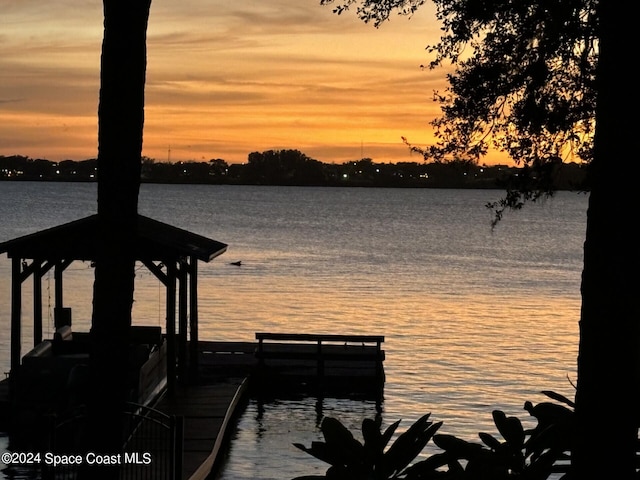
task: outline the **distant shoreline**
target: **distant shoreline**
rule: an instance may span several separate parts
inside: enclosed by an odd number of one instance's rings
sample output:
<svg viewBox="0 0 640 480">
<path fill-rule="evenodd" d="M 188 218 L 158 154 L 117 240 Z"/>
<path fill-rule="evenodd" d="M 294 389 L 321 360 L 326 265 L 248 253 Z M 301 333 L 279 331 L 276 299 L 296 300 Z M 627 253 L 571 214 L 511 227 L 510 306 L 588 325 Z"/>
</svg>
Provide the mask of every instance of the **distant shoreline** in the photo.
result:
<svg viewBox="0 0 640 480">
<path fill-rule="evenodd" d="M 557 190 L 585 191 L 586 167 L 572 162 L 554 165 L 544 172 L 534 172 L 531 168 L 500 165 L 481 165 L 462 161 L 447 163 L 403 162 L 392 164 L 375 163 L 370 158 L 339 164 L 327 164 L 311 159 L 294 150 L 273 152 L 253 153 L 246 164 L 228 164 L 222 159 L 213 159 L 207 162 L 157 162 L 143 157 L 141 183 L 277 186 L 375 187 L 390 188 L 526 189 L 531 187 L 539 177 L 549 180 L 545 186 Z M 0 181 L 93 182 L 97 182 L 97 159 L 78 161 L 68 160 L 57 162 L 20 156 L 0 156 Z"/>
<path fill-rule="evenodd" d="M 254 183 L 214 182 L 178 181 L 171 182 L 165 181 L 158 181 L 142 180 L 140 184 L 161 185 L 200 185 L 223 186 L 247 186 L 270 187 L 303 187 L 326 188 L 378 188 L 401 189 L 465 189 L 488 190 L 505 190 L 508 186 L 497 183 L 495 184 L 488 183 L 478 184 L 473 183 L 438 185 L 436 181 L 428 185 L 396 185 L 347 183 L 333 184 L 263 184 Z M 14 179 L 0 178 L 0 182 L 15 183 L 39 182 L 44 183 L 97 183 L 97 180 L 71 178 L 49 179 L 42 179 L 24 178 Z M 585 192 L 589 190 L 584 188 L 568 186 L 553 188 L 557 191 L 566 191 Z"/>
</svg>

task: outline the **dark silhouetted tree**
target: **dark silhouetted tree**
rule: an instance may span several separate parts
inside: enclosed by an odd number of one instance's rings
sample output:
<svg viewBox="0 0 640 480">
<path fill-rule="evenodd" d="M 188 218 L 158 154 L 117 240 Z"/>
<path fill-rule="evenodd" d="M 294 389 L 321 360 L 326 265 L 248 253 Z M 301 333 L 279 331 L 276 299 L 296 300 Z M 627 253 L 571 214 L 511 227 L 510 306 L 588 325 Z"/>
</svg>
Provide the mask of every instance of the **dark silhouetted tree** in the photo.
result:
<svg viewBox="0 0 640 480">
<path fill-rule="evenodd" d="M 621 1 L 575 0 L 534 1 L 488 0 L 433 0 L 444 32 L 439 43 L 429 49 L 436 54 L 431 67 L 451 59 L 456 70 L 448 76 L 449 89 L 435 97 L 441 103 L 443 115 L 433 122 L 438 140 L 434 146 L 417 149 L 436 162 L 464 158 L 477 160 L 492 146 L 506 152 L 514 159 L 543 174 L 530 176 L 532 183 L 522 184 L 509 193 L 499 209 L 520 207 L 523 203 L 549 193 L 549 185 L 539 180 L 565 158 L 572 155 L 590 163 L 589 186 L 590 190 L 584 257 L 576 403 L 578 429 L 572 454 L 575 478 L 636 478 L 634 462 L 638 430 L 638 397 L 640 337 L 640 304 L 637 299 L 640 264 L 634 225 L 638 216 L 637 183 L 640 175 L 634 139 L 637 134 L 637 117 L 631 107 L 637 105 L 637 78 L 624 61 L 616 60 L 628 54 L 635 42 L 631 35 L 635 28 L 628 4 Z M 412 15 L 427 0 L 336 0 L 338 14 L 355 5 L 362 20 L 378 25 L 394 12 Z M 321 4 L 332 4 L 335 0 L 321 0 Z"/>
<path fill-rule="evenodd" d="M 127 395 L 127 363 L 134 285 L 134 241 L 136 234 L 138 198 L 140 181 L 146 62 L 146 35 L 150 0 L 135 0 L 127 3 L 117 0 L 103 0 L 104 16 L 104 33 L 101 62 L 101 81 L 98 114 L 98 229 L 91 333 L 92 345 L 90 364 L 91 372 L 91 393 L 89 401 L 90 438 L 87 447 L 92 451 L 100 453 L 118 453 L 120 448 L 119 418 Z M 87 474 L 87 478 L 118 478 L 117 468 L 97 468 Z"/>
<path fill-rule="evenodd" d="M 246 178 L 250 183 L 277 185 L 313 185 L 322 183 L 324 179 L 321 163 L 308 157 L 298 150 L 287 149 L 283 150 L 270 150 L 263 152 L 253 152 L 248 155 L 248 161 L 245 171 Z"/>
</svg>

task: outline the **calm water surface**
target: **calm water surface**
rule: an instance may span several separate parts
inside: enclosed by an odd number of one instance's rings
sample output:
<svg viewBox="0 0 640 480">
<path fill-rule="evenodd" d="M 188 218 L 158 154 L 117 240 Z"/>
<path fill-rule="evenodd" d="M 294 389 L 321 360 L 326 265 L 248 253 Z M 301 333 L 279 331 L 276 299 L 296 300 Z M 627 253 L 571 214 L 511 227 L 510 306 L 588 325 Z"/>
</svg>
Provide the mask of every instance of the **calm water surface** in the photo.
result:
<svg viewBox="0 0 640 480">
<path fill-rule="evenodd" d="M 201 339 L 252 341 L 256 331 L 352 333 L 385 334 L 387 379 L 381 413 L 385 426 L 400 418 L 404 428 L 424 413 L 432 412 L 432 419 L 445 421 L 441 431 L 474 440 L 479 431 L 495 432 L 490 410 L 500 408 L 524 419 L 523 402 L 544 400 L 539 391 L 549 389 L 573 396 L 570 380 L 575 380 L 580 301 L 579 288 L 586 217 L 586 196 L 561 192 L 555 198 L 507 216 L 493 232 L 490 227 L 491 214 L 483 205 L 500 197 L 501 191 L 143 185 L 140 197 L 141 213 L 229 244 L 228 253 L 199 268 Z M 355 430 L 364 417 L 377 415 L 375 401 L 303 398 L 249 403 L 232 441 L 228 460 L 219 477 L 223 479 L 288 479 L 296 475 L 324 473 L 326 466 L 292 447 L 293 441 L 307 444 L 320 437 L 317 427 L 322 415 L 337 416 Z M 1 182 L 0 187 L 0 242 L 96 212 L 94 184 L 20 183 Z M 74 325 L 87 327 L 91 309 L 92 270 L 89 264 L 77 263 L 65 275 L 65 303 L 73 309 Z M 137 273 L 135 323 L 164 325 L 164 290 L 155 277 L 141 267 Z M 9 325 L 10 265 L 6 257 L 0 258 L 0 317 Z M 0 335 L 0 363 L 8 371 L 8 329 Z M 52 278 L 43 282 L 44 309 L 52 308 Z M 23 350 L 29 349 L 29 331 L 25 330 Z M 22 313 L 26 320 L 31 313 L 28 300 Z M 30 298 L 29 284 L 24 286 L 24 299 Z M 241 259 L 240 268 L 228 264 Z"/>
</svg>

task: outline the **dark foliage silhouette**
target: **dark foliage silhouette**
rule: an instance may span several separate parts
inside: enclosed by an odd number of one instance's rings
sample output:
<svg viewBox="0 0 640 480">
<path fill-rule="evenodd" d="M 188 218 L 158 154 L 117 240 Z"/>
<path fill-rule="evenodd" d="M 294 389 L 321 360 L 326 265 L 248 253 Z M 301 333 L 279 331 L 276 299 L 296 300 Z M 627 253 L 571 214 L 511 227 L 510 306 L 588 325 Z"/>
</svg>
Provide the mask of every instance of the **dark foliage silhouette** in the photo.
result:
<svg viewBox="0 0 640 480">
<path fill-rule="evenodd" d="M 525 429 L 521 420 L 513 416 L 507 416 L 502 410 L 493 410 L 492 417 L 499 435 L 482 432 L 478 434 L 481 443 L 468 441 L 451 435 L 436 433 L 442 426 L 442 422 L 431 422 L 429 413 L 422 417 L 403 433 L 387 448 L 400 422 L 395 422 L 382 433 L 380 429 L 381 420 L 364 419 L 362 426 L 363 444 L 335 418 L 325 418 L 320 426 L 326 441 L 313 443 L 308 447 L 295 443 L 298 448 L 331 465 L 324 476 L 308 476 L 298 477 L 294 480 L 332 479 L 347 480 L 383 480 L 392 479 L 415 480 L 439 479 L 450 480 L 518 479 L 539 480 L 548 479 L 552 473 L 561 474 L 563 479 L 568 480 L 572 474 L 569 468 L 571 445 L 575 424 L 574 403 L 563 395 L 550 391 L 543 391 L 554 402 L 546 401 L 533 405 L 530 401 L 525 402 L 524 408 L 536 423 L 533 428 Z M 420 454 L 431 439 L 441 451 L 426 457 Z"/>
<path fill-rule="evenodd" d="M 637 301 L 640 261 L 632 219 L 638 216 L 637 182 L 640 177 L 640 164 L 633 139 L 638 129 L 638 115 L 630 115 L 630 105 L 637 104 L 636 76 L 617 60 L 636 40 L 630 7 L 622 1 L 579 0 L 547 1 L 494 1 L 433 0 L 444 30 L 440 42 L 428 48 L 435 56 L 431 66 L 453 61 L 456 70 L 448 76 L 449 90 L 435 95 L 442 107 L 442 116 L 434 122 L 438 139 L 435 145 L 419 149 L 429 158 L 445 161 L 452 158 L 472 159 L 483 156 L 490 145 L 506 150 L 516 162 L 524 162 L 535 171 L 573 155 L 589 163 L 589 183 L 590 193 L 584 249 L 576 405 L 576 431 L 572 459 L 578 478 L 636 478 L 635 455 L 639 427 L 637 383 L 640 379 L 640 305 Z M 393 12 L 411 14 L 427 0 L 321 0 L 322 4 L 337 4 L 336 11 L 340 14 L 354 4 L 361 19 L 379 24 Z M 499 212 L 548 193 L 545 184 L 512 190 L 503 205 L 495 205 Z M 606 410 L 608 420 L 600 425 L 602 435 L 610 440 L 602 444 L 592 441 L 593 420 Z"/>
</svg>

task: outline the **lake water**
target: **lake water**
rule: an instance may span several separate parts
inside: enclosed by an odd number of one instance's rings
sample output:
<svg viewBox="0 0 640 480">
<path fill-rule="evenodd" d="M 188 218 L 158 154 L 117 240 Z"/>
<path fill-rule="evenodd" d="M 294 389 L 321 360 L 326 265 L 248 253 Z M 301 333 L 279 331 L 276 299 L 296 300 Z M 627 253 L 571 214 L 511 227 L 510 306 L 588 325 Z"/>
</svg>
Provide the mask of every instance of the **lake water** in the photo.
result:
<svg viewBox="0 0 640 480">
<path fill-rule="evenodd" d="M 552 199 L 506 216 L 493 232 L 490 227 L 491 213 L 484 205 L 501 197 L 501 190 L 460 190 L 158 185 L 143 185 L 140 196 L 140 213 L 229 244 L 226 254 L 199 268 L 200 337 L 204 339 L 253 341 L 255 331 L 384 334 L 386 383 L 380 411 L 384 426 L 403 418 L 402 429 L 426 412 L 445 424 L 440 431 L 475 440 L 479 431 L 495 432 L 490 412 L 497 407 L 526 420 L 523 403 L 543 401 L 540 390 L 555 390 L 572 398 L 578 342 L 579 292 L 588 197 L 562 191 Z M 322 414 L 339 417 L 351 428 L 358 429 L 362 418 L 376 416 L 376 402 L 333 399 L 297 398 L 262 403 L 252 400 L 240 420 L 220 475 L 222 479 L 288 479 L 301 474 L 322 474 L 327 466 L 292 447 L 292 442 L 307 444 L 321 437 L 317 427 Z M 0 242 L 95 213 L 96 184 L 28 183 L 0 182 Z M 65 305 L 72 307 L 74 325 L 89 327 L 93 270 L 89 264 L 76 263 L 65 272 Z M 164 290 L 155 277 L 140 266 L 136 280 L 135 323 L 164 325 Z M 10 299 L 10 262 L 4 257 L 0 259 L 0 318 L 8 328 Z M 44 278 L 45 335 L 51 331 L 53 279 Z M 9 363 L 9 338 L 0 336 L 0 364 L 7 372 Z M 29 331 L 25 328 L 23 352 L 29 348 Z M 29 319 L 31 302 L 25 301 L 23 316 Z M 30 298 L 29 284 L 24 286 L 24 299 Z M 241 268 L 229 263 L 241 259 Z"/>
</svg>

